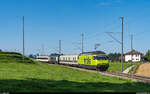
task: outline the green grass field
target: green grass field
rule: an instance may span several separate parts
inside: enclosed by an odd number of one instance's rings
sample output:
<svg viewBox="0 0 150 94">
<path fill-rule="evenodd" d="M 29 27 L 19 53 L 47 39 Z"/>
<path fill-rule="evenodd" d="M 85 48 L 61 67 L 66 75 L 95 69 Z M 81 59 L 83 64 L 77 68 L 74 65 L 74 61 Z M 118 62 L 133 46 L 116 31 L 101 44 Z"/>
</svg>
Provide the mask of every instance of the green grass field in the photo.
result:
<svg viewBox="0 0 150 94">
<path fill-rule="evenodd" d="M 100 75 L 97 73 L 90 73 L 85 71 L 81 71 L 57 65 L 49 65 L 45 63 L 35 62 L 30 59 L 26 58 L 25 57 L 25 62 L 20 61 L 22 60 L 22 59 L 21 55 L 17 54 L 0 53 L 0 92 L 144 92 L 149 91 L 150 93 L 150 85 L 142 83 L 132 82 L 131 80 L 127 80 L 119 78 L 106 76 Z"/>
<path fill-rule="evenodd" d="M 109 63 L 110 67 L 109 65 L 108 71 L 121 72 L 121 63 L 119 62 L 112 62 L 114 63 Z M 137 65 L 142 64 L 140 62 L 138 63 L 123 63 L 123 70 L 124 70 L 133 65 Z"/>
</svg>

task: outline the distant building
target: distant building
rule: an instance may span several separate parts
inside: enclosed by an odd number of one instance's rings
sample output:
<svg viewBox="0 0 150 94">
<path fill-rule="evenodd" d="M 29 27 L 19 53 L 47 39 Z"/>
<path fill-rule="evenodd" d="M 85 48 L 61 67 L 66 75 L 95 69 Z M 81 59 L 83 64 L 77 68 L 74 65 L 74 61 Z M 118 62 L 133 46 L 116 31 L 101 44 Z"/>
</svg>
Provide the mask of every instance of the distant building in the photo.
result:
<svg viewBox="0 0 150 94">
<path fill-rule="evenodd" d="M 129 52 L 124 55 L 125 57 L 125 62 L 138 62 L 143 60 L 143 58 L 144 54 L 139 52 L 135 50 L 133 50 Z"/>
</svg>

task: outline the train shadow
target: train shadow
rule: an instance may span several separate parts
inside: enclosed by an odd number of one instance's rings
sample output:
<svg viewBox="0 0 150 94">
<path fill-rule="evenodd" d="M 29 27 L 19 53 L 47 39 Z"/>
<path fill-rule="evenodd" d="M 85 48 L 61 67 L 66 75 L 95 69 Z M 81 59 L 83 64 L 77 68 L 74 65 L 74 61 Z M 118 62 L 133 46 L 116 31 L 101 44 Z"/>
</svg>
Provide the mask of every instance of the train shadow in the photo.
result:
<svg viewBox="0 0 150 94">
<path fill-rule="evenodd" d="M 119 83 L 100 82 L 79 82 L 64 80 L 57 80 L 59 81 L 54 80 L 36 79 L 29 78 L 25 80 L 20 80 L 10 79 L 0 80 L 0 92 L 145 92 L 149 91 L 150 93 L 150 85 L 141 83 L 130 82 L 126 83 L 119 84 Z M 146 87 L 148 88 L 145 88 Z"/>
</svg>

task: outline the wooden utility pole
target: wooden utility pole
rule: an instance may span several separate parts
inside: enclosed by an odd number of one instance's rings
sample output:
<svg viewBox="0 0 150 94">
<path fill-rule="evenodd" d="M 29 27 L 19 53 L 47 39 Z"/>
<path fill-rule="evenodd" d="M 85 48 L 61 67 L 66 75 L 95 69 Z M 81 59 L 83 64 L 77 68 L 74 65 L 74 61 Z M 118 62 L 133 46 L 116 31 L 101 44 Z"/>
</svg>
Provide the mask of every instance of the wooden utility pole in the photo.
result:
<svg viewBox="0 0 150 94">
<path fill-rule="evenodd" d="M 122 30 L 122 40 L 121 45 L 122 43 L 121 47 L 122 45 L 121 49 L 122 47 L 121 59 L 121 72 L 123 72 L 123 15 L 121 18 Z"/>
</svg>

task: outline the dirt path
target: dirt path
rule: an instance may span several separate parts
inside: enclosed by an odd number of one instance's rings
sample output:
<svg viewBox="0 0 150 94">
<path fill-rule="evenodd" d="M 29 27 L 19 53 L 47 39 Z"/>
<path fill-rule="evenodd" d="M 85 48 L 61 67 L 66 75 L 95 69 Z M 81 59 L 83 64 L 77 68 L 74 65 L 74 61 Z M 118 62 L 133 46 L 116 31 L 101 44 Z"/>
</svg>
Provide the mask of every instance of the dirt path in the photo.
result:
<svg viewBox="0 0 150 94">
<path fill-rule="evenodd" d="M 136 74 L 140 75 L 149 76 L 150 76 L 150 63 L 147 63 L 140 65 L 136 72 Z"/>
</svg>

